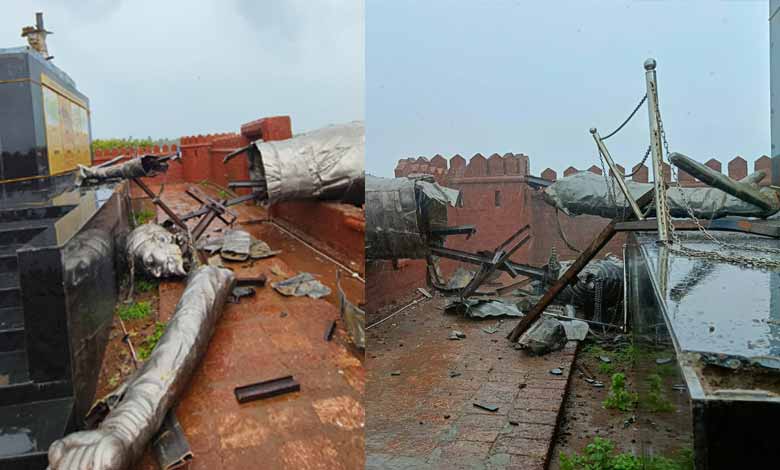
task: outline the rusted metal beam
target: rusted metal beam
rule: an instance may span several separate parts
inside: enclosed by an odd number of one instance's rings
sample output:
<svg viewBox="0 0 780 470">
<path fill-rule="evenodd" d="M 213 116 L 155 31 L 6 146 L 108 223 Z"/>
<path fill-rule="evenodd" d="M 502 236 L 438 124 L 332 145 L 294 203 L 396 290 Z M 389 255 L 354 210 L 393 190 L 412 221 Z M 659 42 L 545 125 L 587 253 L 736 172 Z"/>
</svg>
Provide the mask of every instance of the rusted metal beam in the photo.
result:
<svg viewBox="0 0 780 470">
<path fill-rule="evenodd" d="M 437 256 L 467 263 L 479 265 L 490 262 L 491 258 L 482 255 L 444 247 L 430 247 L 431 254 Z M 513 271 L 518 275 L 522 275 L 538 279 L 544 279 L 546 270 L 536 267 L 513 262 L 507 259 L 503 264 L 499 265 L 496 269 L 510 273 Z"/>
<path fill-rule="evenodd" d="M 268 398 L 279 395 L 299 391 L 301 386 L 291 375 L 279 378 L 235 388 L 234 391 L 236 398 L 239 403 L 244 403 L 255 400 Z"/>
<path fill-rule="evenodd" d="M 169 208 L 140 178 L 133 178 L 133 181 L 151 198 L 153 203 L 162 209 L 174 223 L 186 232 L 188 229 L 187 225 L 178 216 L 178 215 Z"/>
</svg>

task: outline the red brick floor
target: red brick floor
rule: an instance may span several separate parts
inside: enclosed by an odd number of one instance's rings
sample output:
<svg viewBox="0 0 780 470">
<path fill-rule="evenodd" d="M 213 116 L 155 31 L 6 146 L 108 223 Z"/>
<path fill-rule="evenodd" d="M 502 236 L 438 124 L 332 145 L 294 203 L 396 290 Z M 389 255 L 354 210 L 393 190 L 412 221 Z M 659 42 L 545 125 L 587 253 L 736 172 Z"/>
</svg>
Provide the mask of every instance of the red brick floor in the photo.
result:
<svg viewBox="0 0 780 470">
<path fill-rule="evenodd" d="M 366 469 L 400 469 L 411 468 L 452 469 L 467 468 L 536 470 L 545 468 L 552 447 L 554 435 L 576 349 L 576 343 L 570 343 L 564 350 L 539 357 L 529 357 L 522 351 L 515 350 L 505 337 L 516 321 L 509 319 L 498 325 L 498 332 L 489 335 L 482 328 L 497 325 L 496 319 L 478 321 L 446 314 L 441 310 L 446 300 L 440 297 L 423 302 L 370 330 L 368 338 L 366 413 Z M 464 332 L 467 338 L 457 341 L 449 340 L 448 336 L 453 329 Z M 485 411 L 473 406 L 474 402 L 499 406 L 496 412 Z M 548 371 L 556 367 L 563 368 L 563 376 L 552 376 Z"/>
<path fill-rule="evenodd" d="M 339 327 L 332 342 L 324 341 L 323 336 L 330 322 L 339 316 L 334 294 L 325 299 L 285 298 L 268 286 L 257 289 L 256 296 L 242 299 L 239 304 L 226 304 L 205 357 L 177 408 L 177 415 L 195 455 L 191 469 L 364 469 L 364 429 L 365 415 L 363 404 L 365 377 L 362 359 L 347 342 L 345 332 Z M 256 223 L 266 217 L 262 208 L 245 205 L 239 207 L 241 226 L 283 253 L 273 258 L 251 262 L 227 264 L 239 275 L 266 274 L 269 283 L 303 271 L 309 271 L 335 290 L 335 268 L 328 261 L 268 223 Z M 292 374 L 301 385 L 301 392 L 239 405 L 232 392 L 236 386 L 279 377 Z M 164 282 L 160 288 L 160 316 L 164 319 L 171 314 L 183 289 L 183 282 Z M 166 187 L 163 198 L 178 214 L 196 208 L 178 186 Z M 353 302 L 360 302 L 363 288 L 357 280 L 345 279 L 346 292 Z M 148 452 L 138 469 L 157 468 Z M 212 229 L 218 229 L 223 224 L 214 222 Z"/>
</svg>

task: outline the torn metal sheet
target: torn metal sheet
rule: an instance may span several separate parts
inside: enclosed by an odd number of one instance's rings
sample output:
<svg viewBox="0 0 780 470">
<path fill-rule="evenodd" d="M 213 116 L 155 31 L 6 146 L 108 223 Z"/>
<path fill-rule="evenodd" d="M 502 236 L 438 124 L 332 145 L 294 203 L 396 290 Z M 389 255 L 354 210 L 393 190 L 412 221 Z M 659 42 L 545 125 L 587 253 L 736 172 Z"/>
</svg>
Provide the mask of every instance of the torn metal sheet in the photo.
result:
<svg viewBox="0 0 780 470">
<path fill-rule="evenodd" d="M 580 320 L 573 320 L 559 320 L 565 331 L 566 336 L 567 340 L 574 341 L 581 341 L 585 339 L 589 331 L 589 327 L 588 323 Z"/>
<path fill-rule="evenodd" d="M 463 314 L 471 318 L 481 318 L 507 316 L 514 317 L 522 317 L 523 313 L 514 304 L 500 300 L 492 299 L 482 299 L 469 298 L 461 300 L 455 300 L 445 306 L 445 311 L 452 311 Z"/>
<path fill-rule="evenodd" d="M 337 200 L 359 204 L 363 204 L 365 179 L 364 170 L 365 136 L 365 127 L 363 121 L 331 126 L 295 136 L 290 139 L 278 141 L 258 141 L 254 143 L 255 151 L 250 152 L 250 175 L 253 180 L 262 180 L 266 181 L 268 202 L 273 203 L 287 200 L 306 199 Z"/>
<path fill-rule="evenodd" d="M 210 254 L 218 253 L 221 250 L 224 243 L 224 237 L 217 237 L 215 238 L 202 238 L 197 241 L 195 246 L 199 250 L 205 251 Z"/>
<path fill-rule="evenodd" d="M 614 204 L 603 176 L 584 171 L 560 179 L 544 190 L 545 199 L 551 204 L 570 215 L 586 214 L 612 218 L 618 213 L 631 211 L 625 198 L 619 190 L 614 193 L 615 200 Z M 749 217 L 761 217 L 766 215 L 763 209 L 734 197 L 719 189 L 708 187 L 672 187 L 667 190 L 667 201 L 672 216 L 686 218 L 690 216 L 685 207 L 686 201 L 698 218 L 719 218 L 729 215 Z M 630 193 L 635 200 L 653 188 L 653 184 L 625 181 Z M 750 176 L 745 179 L 752 184 L 757 184 L 756 178 Z M 654 206 L 650 207 L 650 214 L 654 214 Z"/>
<path fill-rule="evenodd" d="M 174 410 L 170 410 L 167 414 L 165 419 L 157 435 L 152 442 L 152 448 L 159 466 L 163 470 L 174 470 L 188 467 L 193 458 L 193 453 L 181 426 L 175 414 Z"/>
<path fill-rule="evenodd" d="M 252 259 L 262 259 L 271 257 L 281 253 L 281 250 L 272 250 L 268 244 L 261 240 L 253 239 L 250 246 L 249 257 Z"/>
<path fill-rule="evenodd" d="M 143 272 L 156 278 L 160 278 L 186 275 L 181 247 L 176 243 L 176 237 L 161 226 L 153 223 L 147 223 L 136 228 L 128 235 L 127 244 L 127 250 L 128 258 L 132 266 L 141 268 Z"/>
<path fill-rule="evenodd" d="M 148 443 L 160 428 L 167 414 L 186 387 L 192 374 L 205 353 L 226 299 L 234 283 L 233 273 L 229 270 L 204 265 L 192 273 L 165 331 L 151 355 L 122 387 L 118 402 L 96 429 L 72 433 L 54 442 L 48 450 L 49 470 L 125 470 L 142 455 Z"/>
<path fill-rule="evenodd" d="M 272 283 L 271 286 L 280 293 L 286 296 L 297 296 L 295 297 L 307 296 L 316 299 L 330 295 L 331 290 L 319 281 L 310 273 L 303 272 L 285 280 Z"/>
<path fill-rule="evenodd" d="M 433 230 L 447 228 L 447 207 L 456 205 L 460 197 L 459 191 L 440 186 L 429 176 L 402 178 L 381 178 L 368 175 L 366 183 L 366 256 L 371 259 L 397 259 L 401 258 L 422 259 L 429 255 L 429 245 L 434 244 L 442 245 L 445 237 L 433 233 Z"/>
<path fill-rule="evenodd" d="M 252 244 L 252 237 L 248 232 L 241 230 L 228 230 L 224 235 L 223 244 L 220 252 L 223 259 L 231 261 L 244 261 L 248 259 L 250 255 L 250 251 Z"/>
<path fill-rule="evenodd" d="M 341 286 L 341 271 L 337 271 L 337 289 L 339 300 L 340 315 L 350 338 L 355 345 L 361 349 L 365 349 L 366 312 L 355 305 L 348 300 Z"/>
<path fill-rule="evenodd" d="M 475 271 L 467 270 L 462 267 L 458 267 L 451 277 L 449 279 L 446 286 L 447 289 L 459 290 L 462 289 L 468 285 L 475 275 Z"/>
<path fill-rule="evenodd" d="M 146 155 L 145 156 L 134 158 L 122 163 L 105 167 L 98 166 L 92 167 L 87 167 L 83 165 L 78 165 L 78 172 L 76 178 L 76 185 L 81 186 L 87 184 L 92 184 L 114 179 L 128 179 L 142 177 L 153 176 L 159 173 L 167 171 L 168 167 L 167 163 L 156 156 Z"/>
<path fill-rule="evenodd" d="M 561 349 L 566 345 L 567 337 L 564 327 L 559 320 L 546 316 L 542 316 L 519 338 L 518 343 L 522 348 L 527 350 L 531 355 L 540 355 Z"/>
</svg>

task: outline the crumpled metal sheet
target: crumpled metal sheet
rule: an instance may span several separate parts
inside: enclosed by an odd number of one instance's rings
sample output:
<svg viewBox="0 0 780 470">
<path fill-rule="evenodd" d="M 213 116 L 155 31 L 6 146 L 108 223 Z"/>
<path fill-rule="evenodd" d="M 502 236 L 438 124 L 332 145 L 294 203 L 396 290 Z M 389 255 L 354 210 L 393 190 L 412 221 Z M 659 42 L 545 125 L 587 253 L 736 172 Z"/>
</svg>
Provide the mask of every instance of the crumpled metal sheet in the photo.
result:
<svg viewBox="0 0 780 470">
<path fill-rule="evenodd" d="M 337 288 L 339 300 L 340 315 L 345 325 L 347 331 L 353 343 L 360 349 L 365 349 L 365 325 L 366 315 L 364 311 L 353 304 L 348 300 L 340 284 L 340 270 L 337 277 Z"/>
<path fill-rule="evenodd" d="M 241 230 L 228 230 L 224 235 L 223 244 L 221 250 L 221 254 L 222 258 L 232 261 L 243 261 L 249 259 L 250 250 L 252 243 L 252 237 L 248 232 Z"/>
<path fill-rule="evenodd" d="M 563 303 L 570 303 L 577 306 L 593 306 L 595 301 L 597 288 L 600 283 L 602 304 L 602 308 L 609 308 L 619 304 L 623 296 L 624 271 L 622 260 L 614 256 L 609 256 L 603 259 L 590 261 L 577 275 L 577 282 L 569 284 L 559 296 L 556 302 Z M 559 273 L 562 276 L 574 261 L 562 261 Z"/>
<path fill-rule="evenodd" d="M 118 402 L 97 429 L 72 433 L 52 443 L 48 452 L 49 470 L 125 470 L 140 458 L 149 442 L 163 423 L 164 418 L 186 387 L 192 374 L 205 353 L 226 299 L 235 281 L 234 274 L 229 270 L 204 265 L 192 273 L 168 326 L 151 355 L 121 388 Z"/>
<path fill-rule="evenodd" d="M 366 227 L 366 256 L 370 259 L 397 259 L 401 258 L 422 259 L 428 255 L 430 243 L 443 243 L 443 239 L 433 239 L 429 234 L 431 229 L 447 227 L 447 207 L 457 205 L 461 193 L 457 190 L 443 187 L 436 184 L 430 176 L 403 178 L 382 178 L 368 175 L 366 181 L 366 203 L 365 207 Z"/>
<path fill-rule="evenodd" d="M 303 272 L 297 275 L 282 281 L 272 283 L 271 286 L 280 293 L 286 296 L 294 296 L 298 297 L 307 296 L 316 299 L 330 295 L 331 290 L 319 281 L 315 279 L 313 275 L 309 273 Z"/>
<path fill-rule="evenodd" d="M 465 288 L 475 275 L 475 271 L 468 270 L 462 267 L 458 267 L 451 277 L 449 279 L 446 286 L 447 289 L 453 289 L 453 290 Z"/>
<path fill-rule="evenodd" d="M 187 275 L 183 263 L 183 257 L 181 249 L 176 242 L 175 236 L 158 224 L 148 223 L 135 228 L 129 235 L 127 241 L 127 255 L 133 266 L 140 267 L 147 274 L 157 278 Z"/>
<path fill-rule="evenodd" d="M 331 126 L 295 136 L 287 140 L 263 142 L 259 141 L 254 143 L 257 152 L 250 152 L 250 174 L 253 179 L 265 179 L 267 184 L 268 200 L 271 203 L 288 200 L 305 199 L 340 200 L 359 204 L 363 203 L 364 183 L 365 126 L 363 122 L 357 121 L 351 123 Z"/>
<path fill-rule="evenodd" d="M 585 170 L 558 180 L 544 190 L 544 198 L 551 204 L 570 215 L 586 214 L 612 218 L 618 213 L 623 213 L 624 207 L 627 214 L 631 211 L 622 193 L 615 184 L 615 197 L 617 209 L 611 200 L 604 177 Z M 690 217 L 684 205 L 686 199 L 697 217 L 709 219 L 723 217 L 728 215 L 761 217 L 764 213 L 760 208 L 730 195 L 718 189 L 710 187 L 688 187 L 682 188 L 675 187 L 667 189 L 667 201 L 673 217 Z M 635 200 L 653 188 L 652 184 L 625 180 L 630 193 Z M 650 205 L 650 214 L 654 214 L 654 206 Z M 745 181 L 752 181 L 749 176 Z"/>
<path fill-rule="evenodd" d="M 452 311 L 463 314 L 471 318 L 482 318 L 508 316 L 511 317 L 521 317 L 524 315 L 514 304 L 496 299 L 467 298 L 462 300 L 458 299 L 451 302 L 445 306 L 445 311 Z"/>
<path fill-rule="evenodd" d="M 82 165 L 78 165 L 78 172 L 75 183 L 79 186 L 89 183 L 96 183 L 107 180 L 114 179 L 126 179 L 151 176 L 159 172 L 163 172 L 167 170 L 167 164 L 159 162 L 155 156 L 148 156 L 137 157 L 122 163 L 105 167 L 87 167 Z"/>
<path fill-rule="evenodd" d="M 540 355 L 561 349 L 565 346 L 567 339 L 566 333 L 563 325 L 557 319 L 543 315 L 519 338 L 518 343 L 531 354 L 536 355 Z"/>
<path fill-rule="evenodd" d="M 253 259 L 259 259 L 268 258 L 276 255 L 281 253 L 281 250 L 272 250 L 269 245 L 265 242 L 261 240 L 253 239 L 250 248 L 249 257 Z"/>
</svg>

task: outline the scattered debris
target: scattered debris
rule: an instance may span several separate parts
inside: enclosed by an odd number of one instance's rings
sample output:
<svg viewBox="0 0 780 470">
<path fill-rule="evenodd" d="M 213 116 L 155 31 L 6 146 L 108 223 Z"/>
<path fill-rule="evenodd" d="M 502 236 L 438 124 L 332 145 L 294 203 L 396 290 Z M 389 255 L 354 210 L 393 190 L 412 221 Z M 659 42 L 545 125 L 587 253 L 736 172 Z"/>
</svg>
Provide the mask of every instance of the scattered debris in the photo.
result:
<svg viewBox="0 0 780 470">
<path fill-rule="evenodd" d="M 549 371 L 550 374 L 554 375 L 559 376 L 563 374 L 563 370 L 560 368 L 554 368 Z"/>
<path fill-rule="evenodd" d="M 457 330 L 452 330 L 449 335 L 448 339 L 451 340 L 456 340 L 465 339 L 466 337 L 465 333 L 462 332 Z"/>
<path fill-rule="evenodd" d="M 449 376 L 450 378 L 454 378 L 462 375 L 462 373 L 455 371 L 450 371 Z"/>
<path fill-rule="evenodd" d="M 224 268 L 224 263 L 223 265 L 222 258 L 218 255 L 214 255 L 210 257 L 209 257 L 207 261 L 208 265 L 220 268 Z"/>
<path fill-rule="evenodd" d="M 654 362 L 658 365 L 663 365 L 668 364 L 672 362 L 672 358 L 670 357 L 667 357 L 663 358 L 657 358 Z"/>
<path fill-rule="evenodd" d="M 494 405 L 475 402 L 474 401 L 473 406 L 491 412 L 497 412 L 499 408 L 498 406 Z"/>
<path fill-rule="evenodd" d="M 448 281 L 446 285 L 447 289 L 454 290 L 459 290 L 465 288 L 473 278 L 476 273 L 474 271 L 468 270 L 462 267 L 458 267 Z"/>
<path fill-rule="evenodd" d="M 582 341 L 586 338 L 589 331 L 589 326 L 587 322 L 579 320 L 562 320 L 560 322 L 564 329 L 566 334 L 567 340 L 572 341 Z"/>
<path fill-rule="evenodd" d="M 401 375 L 401 371 L 399 370 L 393 370 L 395 371 L 391 371 L 390 374 L 392 376 L 399 376 Z"/>
<path fill-rule="evenodd" d="M 264 286 L 267 280 L 265 275 L 260 274 L 256 276 L 238 276 L 236 279 L 236 286 L 255 286 L 260 287 Z"/>
<path fill-rule="evenodd" d="M 270 285 L 282 295 L 299 297 L 306 296 L 316 299 L 322 298 L 331 294 L 331 290 L 326 286 L 317 280 L 310 273 L 302 272 L 297 275 L 282 281 L 275 282 Z"/>
<path fill-rule="evenodd" d="M 493 299 L 481 299 L 469 298 L 461 300 L 460 299 L 454 300 L 445 306 L 445 311 L 463 314 L 471 318 L 501 317 L 499 316 L 521 317 L 523 314 L 515 305 L 501 300 Z"/>
<path fill-rule="evenodd" d="M 613 361 L 607 356 L 604 356 L 602 355 L 603 356 L 598 356 L 598 359 L 603 363 L 609 364 Z"/>
<path fill-rule="evenodd" d="M 533 355 L 541 355 L 562 349 L 565 345 L 567 340 L 564 328 L 560 321 L 546 316 L 544 316 L 530 327 L 521 337 L 518 342 L 521 348 Z"/>
<path fill-rule="evenodd" d="M 365 349 L 366 312 L 361 309 L 348 300 L 341 286 L 341 269 L 337 270 L 336 284 L 339 301 L 340 317 L 344 323 L 347 332 L 354 345 L 361 349 Z"/>
<path fill-rule="evenodd" d="M 269 398 L 284 394 L 300 391 L 300 384 L 291 375 L 279 378 L 238 387 L 233 390 L 236 398 L 239 403 L 244 403 L 252 401 Z"/>
<path fill-rule="evenodd" d="M 325 341 L 331 341 L 335 331 L 337 323 L 336 320 L 332 320 L 334 321 L 331 321 L 326 330 L 324 337 Z"/>
<path fill-rule="evenodd" d="M 252 239 L 249 252 L 249 257 L 252 259 L 262 259 L 271 257 L 281 253 L 281 250 L 272 250 L 268 244 L 262 240 Z"/>
<path fill-rule="evenodd" d="M 161 470 L 173 470 L 187 468 L 193 459 L 193 454 L 188 441 L 178 420 L 173 410 L 170 410 L 167 414 L 165 419 L 157 435 L 152 442 L 152 448 L 159 466 Z"/>
<path fill-rule="evenodd" d="M 494 334 L 498 332 L 499 330 L 498 328 L 494 326 L 489 326 L 491 327 L 486 327 L 481 330 L 487 334 Z"/>
<path fill-rule="evenodd" d="M 255 289 L 251 287 L 239 286 L 235 286 L 232 290 L 231 295 L 228 300 L 232 303 L 238 303 L 242 297 L 254 296 L 256 293 Z"/>
<path fill-rule="evenodd" d="M 432 298 L 433 296 L 429 291 L 421 287 L 419 287 L 417 288 L 418 292 L 419 292 L 427 298 Z"/>
<path fill-rule="evenodd" d="M 223 245 L 220 252 L 222 258 L 229 261 L 244 261 L 248 259 L 250 254 L 250 250 L 252 243 L 252 237 L 248 232 L 241 230 L 229 230 L 224 234 Z"/>
</svg>

